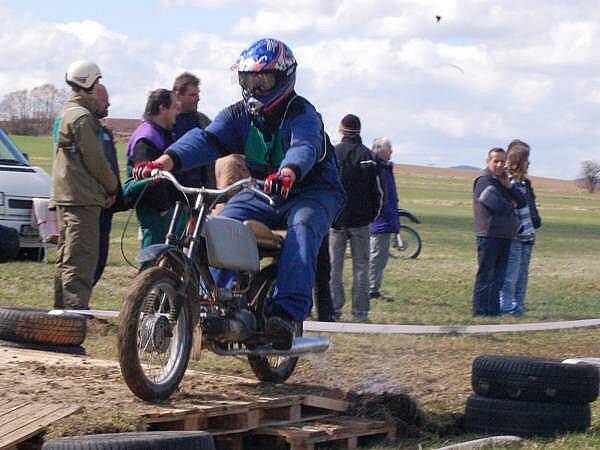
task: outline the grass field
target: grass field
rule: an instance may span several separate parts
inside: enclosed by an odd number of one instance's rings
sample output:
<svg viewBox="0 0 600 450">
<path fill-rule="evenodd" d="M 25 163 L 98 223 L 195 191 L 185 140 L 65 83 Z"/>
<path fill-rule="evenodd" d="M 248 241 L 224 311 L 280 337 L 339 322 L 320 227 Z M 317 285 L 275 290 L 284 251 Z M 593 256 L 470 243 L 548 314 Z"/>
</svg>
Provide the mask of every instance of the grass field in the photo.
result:
<svg viewBox="0 0 600 450">
<path fill-rule="evenodd" d="M 423 250 L 419 259 L 406 261 L 391 260 L 385 274 L 383 292 L 396 298 L 394 302 L 372 302 L 371 322 L 406 324 L 459 324 L 516 323 L 594 318 L 599 317 L 598 284 L 600 277 L 600 206 L 598 197 L 580 191 L 570 182 L 533 178 L 543 223 L 538 235 L 531 263 L 529 288 L 526 303 L 527 311 L 523 317 L 471 318 L 471 294 L 476 266 L 470 195 L 474 172 L 458 171 L 400 165 L 396 175 L 401 206 L 414 212 L 423 222 L 416 226 L 423 239 Z M 479 354 L 520 354 L 563 359 L 578 356 L 600 356 L 598 328 L 589 329 L 484 335 L 414 336 L 333 335 L 333 349 L 322 357 L 304 360 L 291 382 L 319 379 L 322 384 L 346 388 L 374 381 L 391 386 L 403 386 L 419 403 L 425 417 L 421 436 L 399 441 L 397 448 L 435 448 L 443 443 L 467 440 L 465 436 L 438 437 L 437 433 L 455 431 L 450 425 L 463 410 L 465 401 L 470 392 L 470 367 L 472 359 Z M 17 262 L 2 265 L 0 269 L 0 290 L 3 304 L 51 307 L 53 265 Z M 121 235 L 129 213 L 119 213 L 115 219 L 108 267 L 103 278 L 94 291 L 91 303 L 95 309 L 117 309 L 136 271 L 125 262 L 120 249 Z M 591 432 L 553 439 L 527 441 L 525 448 L 569 449 L 574 448 L 600 448 L 600 406 L 593 404 L 593 419 Z M 51 146 L 48 138 L 15 137 L 15 143 L 29 155 L 34 164 L 51 171 Z M 217 368 L 226 372 L 251 376 L 245 362 L 208 355 L 202 362 L 202 369 Z M 103 337 L 92 334 L 85 343 L 89 354 L 100 357 L 114 358 L 114 335 Z M 134 217 L 125 234 L 123 246 L 125 255 L 133 261 L 137 253 L 136 225 Z M 343 320 L 350 320 L 349 310 L 345 310 Z M 346 286 L 350 286 L 350 274 L 347 270 Z"/>
</svg>

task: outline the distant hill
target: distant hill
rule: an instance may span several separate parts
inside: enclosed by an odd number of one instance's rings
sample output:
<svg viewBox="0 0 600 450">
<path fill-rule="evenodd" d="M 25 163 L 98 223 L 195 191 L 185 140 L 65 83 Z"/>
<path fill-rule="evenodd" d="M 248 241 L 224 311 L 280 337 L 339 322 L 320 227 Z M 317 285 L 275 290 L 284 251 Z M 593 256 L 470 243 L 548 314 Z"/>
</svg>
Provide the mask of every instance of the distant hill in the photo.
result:
<svg viewBox="0 0 600 450">
<path fill-rule="evenodd" d="M 467 165 L 457 165 L 459 166 L 454 166 L 450 167 L 450 169 L 469 170 L 480 171 L 481 169 L 482 168 L 478 167 Z"/>
</svg>

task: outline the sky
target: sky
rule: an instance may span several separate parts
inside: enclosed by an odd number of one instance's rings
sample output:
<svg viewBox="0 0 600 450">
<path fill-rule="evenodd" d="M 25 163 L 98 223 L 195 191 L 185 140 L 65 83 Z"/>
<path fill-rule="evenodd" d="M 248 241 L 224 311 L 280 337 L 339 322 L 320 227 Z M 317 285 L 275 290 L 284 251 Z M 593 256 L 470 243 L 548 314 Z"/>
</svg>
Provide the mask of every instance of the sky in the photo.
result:
<svg viewBox="0 0 600 450">
<path fill-rule="evenodd" d="M 161 87 L 170 88 L 176 75 L 188 70 L 202 78 L 200 110 L 213 117 L 224 107 L 242 98 L 230 68 L 241 51 L 263 36 L 281 39 L 292 49 L 298 61 L 296 90 L 321 112 L 327 130 L 335 144 L 340 139 L 337 130 L 340 119 L 349 112 L 361 117 L 363 142 L 368 146 L 378 137 L 387 137 L 393 142 L 393 160 L 400 163 L 446 167 L 461 165 L 483 166 L 488 149 L 505 146 L 516 137 L 532 145 L 530 175 L 566 179 L 577 178 L 582 160 L 599 159 L 597 148 L 600 129 L 600 0 L 571 1 L 535 0 L 524 1 L 448 0 L 140 0 L 88 2 L 76 1 L 0 0 L 0 97 L 17 89 L 29 89 L 48 82 L 62 88 L 67 65 L 78 59 L 94 60 L 100 67 L 111 98 L 110 118 L 140 118 L 149 91 Z"/>
</svg>

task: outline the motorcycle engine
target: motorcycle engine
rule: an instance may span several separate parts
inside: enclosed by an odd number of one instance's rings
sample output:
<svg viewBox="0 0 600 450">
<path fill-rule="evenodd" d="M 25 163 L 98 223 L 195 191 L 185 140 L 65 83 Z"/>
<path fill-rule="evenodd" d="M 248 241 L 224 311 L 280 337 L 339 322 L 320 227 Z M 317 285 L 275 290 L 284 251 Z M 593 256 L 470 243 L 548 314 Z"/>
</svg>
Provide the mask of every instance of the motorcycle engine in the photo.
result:
<svg viewBox="0 0 600 450">
<path fill-rule="evenodd" d="M 249 338 L 253 334 L 257 327 L 257 322 L 253 313 L 246 309 L 236 309 L 224 317 L 215 315 L 209 315 L 203 322 L 202 327 L 204 332 L 209 339 L 213 339 L 222 342 L 227 342 L 244 341 Z"/>
</svg>

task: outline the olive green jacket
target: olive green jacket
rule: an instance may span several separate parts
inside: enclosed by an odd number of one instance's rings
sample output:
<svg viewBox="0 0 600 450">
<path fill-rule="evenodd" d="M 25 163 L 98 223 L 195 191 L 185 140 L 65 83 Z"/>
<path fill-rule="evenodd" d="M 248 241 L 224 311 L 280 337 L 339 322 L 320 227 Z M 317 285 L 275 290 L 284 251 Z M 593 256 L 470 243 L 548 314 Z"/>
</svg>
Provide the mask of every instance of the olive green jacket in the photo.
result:
<svg viewBox="0 0 600 450">
<path fill-rule="evenodd" d="M 104 207 L 107 196 L 115 194 L 118 187 L 118 181 L 112 170 L 103 149 L 101 122 L 93 115 L 95 104 L 79 95 L 74 94 L 56 119 L 54 129 L 54 144 L 53 185 L 50 206 L 97 206 Z"/>
</svg>

